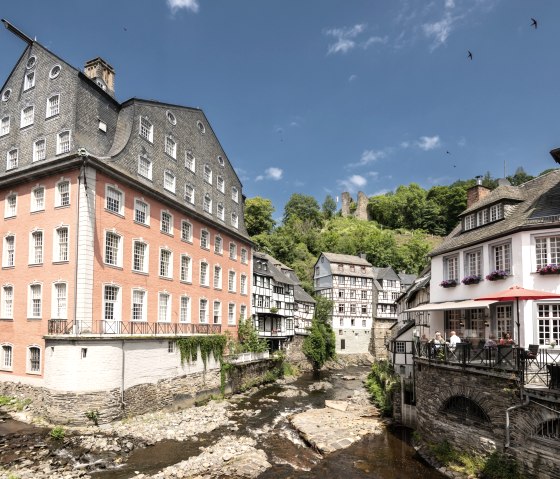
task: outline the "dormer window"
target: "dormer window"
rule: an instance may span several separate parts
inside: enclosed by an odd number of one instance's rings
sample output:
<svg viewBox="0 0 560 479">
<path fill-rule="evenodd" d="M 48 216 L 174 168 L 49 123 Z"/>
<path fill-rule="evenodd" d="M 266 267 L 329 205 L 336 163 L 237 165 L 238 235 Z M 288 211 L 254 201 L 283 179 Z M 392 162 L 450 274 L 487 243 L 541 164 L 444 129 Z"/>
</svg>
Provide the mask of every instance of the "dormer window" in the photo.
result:
<svg viewBox="0 0 560 479">
<path fill-rule="evenodd" d="M 491 206 L 489 210 L 490 216 L 490 221 L 495 221 L 503 218 L 503 211 L 502 204 L 497 204 L 492 206 Z"/>
<path fill-rule="evenodd" d="M 475 226 L 475 215 L 473 214 L 469 214 L 471 215 L 467 215 L 464 219 L 464 230 L 466 231 L 474 228 Z"/>
<path fill-rule="evenodd" d="M 463 230 L 467 231 L 476 227 L 478 227 L 503 219 L 503 205 L 500 203 L 479 210 L 464 217 L 463 222 Z"/>
</svg>

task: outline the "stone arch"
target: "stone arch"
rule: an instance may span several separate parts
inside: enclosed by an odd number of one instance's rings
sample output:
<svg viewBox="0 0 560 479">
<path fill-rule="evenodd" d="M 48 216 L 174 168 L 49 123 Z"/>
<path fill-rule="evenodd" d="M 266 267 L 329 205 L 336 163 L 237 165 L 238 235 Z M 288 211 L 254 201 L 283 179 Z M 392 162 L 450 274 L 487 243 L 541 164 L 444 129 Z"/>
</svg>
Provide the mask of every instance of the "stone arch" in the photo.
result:
<svg viewBox="0 0 560 479">
<path fill-rule="evenodd" d="M 557 426 L 560 434 L 560 411 L 555 411 L 541 407 L 533 403 L 530 407 L 519 409 L 513 413 L 511 418 L 512 428 L 512 439 L 517 443 L 521 443 L 529 439 L 547 439 L 540 433 L 544 428 L 551 427 Z"/>
<path fill-rule="evenodd" d="M 483 422 L 489 425 L 493 422 L 492 418 L 497 414 L 504 411 L 498 411 L 488 396 L 475 387 L 465 384 L 454 384 L 440 390 L 439 405 L 439 411 L 444 412 L 445 405 L 453 398 L 462 397 L 472 405 L 473 409 L 477 411 L 482 419 L 476 422 Z"/>
<path fill-rule="evenodd" d="M 476 422 L 491 423 L 490 419 L 484 409 L 475 401 L 463 395 L 456 395 L 448 398 L 444 403 L 441 409 L 441 412 L 450 414 L 464 420 L 470 420 Z"/>
</svg>

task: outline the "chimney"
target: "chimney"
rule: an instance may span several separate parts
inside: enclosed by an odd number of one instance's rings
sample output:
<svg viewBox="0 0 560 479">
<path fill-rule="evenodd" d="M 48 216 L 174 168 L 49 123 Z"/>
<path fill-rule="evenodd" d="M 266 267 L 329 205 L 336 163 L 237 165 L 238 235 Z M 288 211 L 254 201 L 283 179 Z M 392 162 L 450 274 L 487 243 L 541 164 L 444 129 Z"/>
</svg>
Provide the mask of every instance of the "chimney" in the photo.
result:
<svg viewBox="0 0 560 479">
<path fill-rule="evenodd" d="M 489 194 L 491 190 L 487 188 L 482 185 L 482 176 L 476 176 L 476 185 L 472 187 L 467 190 L 467 208 L 470 208 L 471 206 L 484 198 Z"/>
<path fill-rule="evenodd" d="M 113 68 L 105 61 L 99 57 L 87 62 L 84 67 L 84 72 L 86 76 L 94 81 L 99 86 L 106 91 L 112 96 L 114 96 L 114 85 L 115 73 Z"/>
</svg>

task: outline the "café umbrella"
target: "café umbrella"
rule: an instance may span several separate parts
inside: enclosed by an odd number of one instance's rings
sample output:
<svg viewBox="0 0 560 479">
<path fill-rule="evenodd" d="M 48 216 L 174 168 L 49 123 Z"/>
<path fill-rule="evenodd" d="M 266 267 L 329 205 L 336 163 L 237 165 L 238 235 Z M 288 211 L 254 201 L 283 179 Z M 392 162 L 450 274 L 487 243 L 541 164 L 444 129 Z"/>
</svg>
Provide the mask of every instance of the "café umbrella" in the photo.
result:
<svg viewBox="0 0 560 479">
<path fill-rule="evenodd" d="M 505 302 L 516 300 L 517 318 L 516 324 L 517 326 L 517 341 L 520 342 L 520 325 L 519 300 L 532 300 L 560 298 L 560 294 L 528 289 L 515 285 L 503 290 L 486 296 L 482 296 L 474 299 L 476 301 L 488 300 Z"/>
</svg>

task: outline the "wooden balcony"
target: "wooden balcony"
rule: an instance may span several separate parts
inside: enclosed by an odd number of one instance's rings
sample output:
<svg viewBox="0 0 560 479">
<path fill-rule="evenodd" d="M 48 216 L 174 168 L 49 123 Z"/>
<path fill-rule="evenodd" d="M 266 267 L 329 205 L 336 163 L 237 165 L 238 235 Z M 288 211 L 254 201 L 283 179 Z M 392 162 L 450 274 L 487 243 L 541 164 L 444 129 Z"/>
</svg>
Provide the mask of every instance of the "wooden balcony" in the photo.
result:
<svg viewBox="0 0 560 479">
<path fill-rule="evenodd" d="M 100 320 L 77 322 L 57 319 L 48 321 L 48 335 L 57 336 L 99 336 L 103 337 L 126 336 L 181 336 L 201 334 L 221 334 L 221 324 L 168 323 L 164 322 L 124 321 L 114 321 Z"/>
</svg>

